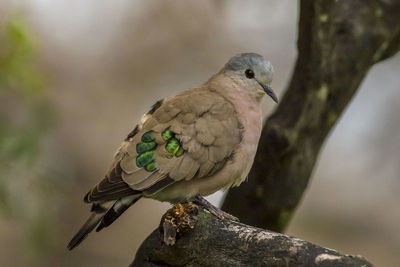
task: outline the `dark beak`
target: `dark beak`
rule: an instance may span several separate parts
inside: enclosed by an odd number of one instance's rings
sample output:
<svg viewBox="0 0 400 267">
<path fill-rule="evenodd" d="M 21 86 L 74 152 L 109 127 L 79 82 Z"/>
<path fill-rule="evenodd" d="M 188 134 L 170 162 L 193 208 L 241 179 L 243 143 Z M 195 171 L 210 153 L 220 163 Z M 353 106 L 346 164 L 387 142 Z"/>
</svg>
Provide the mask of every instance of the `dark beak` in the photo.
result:
<svg viewBox="0 0 400 267">
<path fill-rule="evenodd" d="M 274 102 L 278 103 L 278 99 L 271 87 L 270 87 L 259 82 L 258 82 L 262 87 L 267 95 L 268 95 L 272 98 Z"/>
</svg>

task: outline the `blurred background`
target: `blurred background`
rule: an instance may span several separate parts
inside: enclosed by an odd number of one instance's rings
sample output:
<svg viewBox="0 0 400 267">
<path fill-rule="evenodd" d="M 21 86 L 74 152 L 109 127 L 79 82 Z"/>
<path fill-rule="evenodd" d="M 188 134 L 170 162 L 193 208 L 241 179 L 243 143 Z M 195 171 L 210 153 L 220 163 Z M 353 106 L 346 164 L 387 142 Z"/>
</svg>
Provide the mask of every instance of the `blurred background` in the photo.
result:
<svg viewBox="0 0 400 267">
<path fill-rule="evenodd" d="M 86 219 L 89 207 L 82 202 L 83 196 L 91 186 L 104 176 L 115 150 L 140 118 L 155 101 L 190 87 L 201 85 L 233 55 L 240 52 L 257 52 L 270 59 L 277 73 L 272 87 L 281 96 L 290 78 L 296 54 L 298 8 L 294 1 L 183 1 L 100 0 L 96 1 L 1 0 L 0 8 L 0 266 L 116 266 L 127 266 L 141 243 L 158 224 L 169 204 L 142 199 L 108 229 L 92 235 L 71 253 L 65 245 Z M 288 234 L 346 253 L 361 254 L 378 266 L 396 266 L 400 261 L 400 178 L 400 56 L 398 55 L 371 69 L 357 94 L 327 141 L 307 191 L 288 229 Z M 273 101 L 263 101 L 265 117 L 273 109 Z M 218 204 L 224 193 L 220 192 L 208 198 Z"/>
</svg>

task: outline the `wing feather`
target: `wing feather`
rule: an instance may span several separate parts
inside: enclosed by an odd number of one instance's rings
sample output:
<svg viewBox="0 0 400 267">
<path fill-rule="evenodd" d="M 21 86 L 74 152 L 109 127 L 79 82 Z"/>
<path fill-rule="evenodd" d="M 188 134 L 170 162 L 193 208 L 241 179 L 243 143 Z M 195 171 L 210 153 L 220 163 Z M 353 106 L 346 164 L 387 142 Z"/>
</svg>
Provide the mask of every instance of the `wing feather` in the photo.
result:
<svg viewBox="0 0 400 267">
<path fill-rule="evenodd" d="M 153 109 L 143 117 L 142 121 L 130 134 L 117 152 L 108 175 L 88 193 L 86 199 L 90 201 L 102 201 L 121 198 L 131 195 L 143 194 L 148 195 L 154 194 L 173 183 L 182 180 L 198 179 L 214 174 L 220 170 L 231 156 L 234 150 L 241 140 L 241 128 L 232 104 L 216 93 L 199 89 L 194 89 L 183 92 L 179 95 L 157 102 Z M 155 142 L 150 146 L 151 150 L 139 150 L 138 147 L 145 147 L 147 142 Z"/>
</svg>

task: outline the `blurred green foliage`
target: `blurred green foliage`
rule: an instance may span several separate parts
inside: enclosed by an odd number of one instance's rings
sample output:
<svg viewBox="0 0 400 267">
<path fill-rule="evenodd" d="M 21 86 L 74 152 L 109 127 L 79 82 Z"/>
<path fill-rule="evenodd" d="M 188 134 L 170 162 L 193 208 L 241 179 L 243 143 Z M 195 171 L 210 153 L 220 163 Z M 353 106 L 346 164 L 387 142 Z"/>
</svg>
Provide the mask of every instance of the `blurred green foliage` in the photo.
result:
<svg viewBox="0 0 400 267">
<path fill-rule="evenodd" d="M 43 92 L 43 80 L 34 63 L 35 51 L 35 45 L 33 36 L 26 25 L 21 14 L 8 20 L 2 28 L 2 32 L 0 38 L 0 69 L 2 70 L 0 74 L 0 87 L 1 91 L 8 90 L 15 90 L 27 96 L 34 93 L 39 93 Z"/>
<path fill-rule="evenodd" d="M 3 210 L 9 210 L 7 192 L 7 185 L 6 180 L 9 175 L 8 171 L 19 161 L 24 161 L 32 163 L 38 155 L 40 137 L 43 133 L 46 127 L 46 123 L 41 116 L 43 105 L 37 98 L 44 90 L 42 78 L 33 61 L 35 48 L 32 35 L 25 24 L 21 16 L 16 16 L 11 18 L 1 27 L 0 38 L 0 95 L 1 99 L 0 116 L 0 180 L 1 186 L 0 197 Z"/>
<path fill-rule="evenodd" d="M 52 246 L 50 237 L 51 229 L 50 224 L 52 208 L 49 208 L 53 192 L 48 187 L 53 183 L 48 178 L 48 168 L 44 167 L 43 159 L 46 155 L 46 135 L 54 123 L 54 112 L 45 94 L 44 78 L 36 61 L 36 46 L 34 35 L 22 15 L 15 15 L 4 21 L 0 21 L 0 215 L 17 220 L 23 227 L 27 243 L 37 250 L 44 251 Z"/>
</svg>

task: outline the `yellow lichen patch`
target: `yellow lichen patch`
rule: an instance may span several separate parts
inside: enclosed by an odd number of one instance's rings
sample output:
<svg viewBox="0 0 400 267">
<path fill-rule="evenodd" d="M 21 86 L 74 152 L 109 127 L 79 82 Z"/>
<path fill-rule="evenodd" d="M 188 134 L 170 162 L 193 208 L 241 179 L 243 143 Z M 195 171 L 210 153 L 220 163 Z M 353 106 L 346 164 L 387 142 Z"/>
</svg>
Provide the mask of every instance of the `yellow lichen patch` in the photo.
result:
<svg viewBox="0 0 400 267">
<path fill-rule="evenodd" d="M 321 14 L 319 17 L 320 22 L 324 23 L 328 21 L 329 18 L 328 14 Z"/>
<path fill-rule="evenodd" d="M 290 146 L 295 145 L 298 139 L 299 135 L 299 133 L 297 129 L 292 131 L 287 131 L 287 139 L 289 142 Z"/>
<path fill-rule="evenodd" d="M 383 42 L 380 46 L 375 53 L 373 57 L 373 60 L 376 62 L 380 60 L 384 52 L 385 52 L 389 45 L 389 42 Z"/>
<path fill-rule="evenodd" d="M 328 118 L 328 123 L 329 125 L 333 125 L 337 120 L 338 119 L 338 115 L 334 112 L 330 112 L 332 113 L 329 113 Z"/>
<path fill-rule="evenodd" d="M 286 209 L 288 210 L 284 210 L 279 214 L 278 223 L 278 224 L 281 229 L 285 227 L 288 223 L 290 219 L 291 218 L 293 213 L 293 209 Z"/>
<path fill-rule="evenodd" d="M 379 18 L 382 17 L 383 14 L 383 10 L 381 8 L 377 8 L 375 11 L 375 16 Z"/>
<path fill-rule="evenodd" d="M 325 102 L 327 98 L 328 94 L 328 86 L 324 83 L 323 83 L 320 88 L 317 92 L 317 96 L 320 101 Z"/>
</svg>

